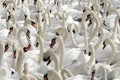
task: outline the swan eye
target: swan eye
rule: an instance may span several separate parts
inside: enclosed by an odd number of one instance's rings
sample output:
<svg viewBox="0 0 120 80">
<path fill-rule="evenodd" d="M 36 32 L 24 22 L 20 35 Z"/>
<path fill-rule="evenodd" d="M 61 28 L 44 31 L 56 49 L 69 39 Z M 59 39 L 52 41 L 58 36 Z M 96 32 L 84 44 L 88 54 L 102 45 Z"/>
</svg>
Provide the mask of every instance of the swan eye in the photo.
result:
<svg viewBox="0 0 120 80">
<path fill-rule="evenodd" d="M 50 10 L 49 12 L 51 13 L 53 11 Z"/>
<path fill-rule="evenodd" d="M 83 11 L 83 14 L 86 10 L 85 8 Z"/>
<path fill-rule="evenodd" d="M 15 10 L 15 8 L 11 8 L 14 10 Z"/>
<path fill-rule="evenodd" d="M 58 37 L 60 35 L 57 31 L 56 34 Z"/>
<path fill-rule="evenodd" d="M 73 30 L 74 35 L 75 34 L 75 30 Z"/>
<path fill-rule="evenodd" d="M 9 49 L 9 45 L 7 44 L 6 43 L 5 48 L 4 52 L 5 52 Z"/>
<path fill-rule="evenodd" d="M 89 52 L 88 55 L 91 56 L 91 52 Z"/>
<path fill-rule="evenodd" d="M 95 59 L 95 63 L 98 63 L 97 59 L 96 61 Z"/>
<path fill-rule="evenodd" d="M 90 18 L 90 14 L 88 14 L 86 20 L 87 22 Z"/>
<path fill-rule="evenodd" d="M 44 18 L 42 18 L 42 22 L 44 22 Z"/>
<path fill-rule="evenodd" d="M 98 33 L 98 37 L 102 36 L 101 35 L 101 33 Z"/>
<path fill-rule="evenodd" d="M 92 20 L 90 18 L 89 22 L 88 27 L 92 24 Z"/>
<path fill-rule="evenodd" d="M 108 10 L 106 13 L 106 17 L 109 15 Z"/>
<path fill-rule="evenodd" d="M 27 16 L 25 13 L 24 17 L 25 15 L 25 21 L 27 17 Z"/>
<path fill-rule="evenodd" d="M 12 76 L 15 72 L 13 71 L 11 72 Z"/>
<path fill-rule="evenodd" d="M 37 41 L 35 45 L 37 48 L 39 45 L 39 43 Z"/>
<path fill-rule="evenodd" d="M 91 6 L 91 10 L 94 10 L 94 8 L 95 7 Z"/>
<path fill-rule="evenodd" d="M 103 25 L 106 26 L 107 26 L 105 22 L 105 20 L 103 20 Z"/>
</svg>

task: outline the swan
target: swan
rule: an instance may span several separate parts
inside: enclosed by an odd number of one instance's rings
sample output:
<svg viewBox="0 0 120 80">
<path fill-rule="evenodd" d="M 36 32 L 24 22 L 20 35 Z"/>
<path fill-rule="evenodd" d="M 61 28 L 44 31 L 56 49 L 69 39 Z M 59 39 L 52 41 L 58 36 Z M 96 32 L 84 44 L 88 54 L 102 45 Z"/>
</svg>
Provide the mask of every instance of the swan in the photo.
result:
<svg viewBox="0 0 120 80">
<path fill-rule="evenodd" d="M 48 66 L 52 60 L 53 62 L 54 60 L 55 66 L 55 70 L 58 71 L 59 71 L 60 63 L 60 62 L 57 55 L 50 49 L 48 49 L 46 53 L 45 52 L 43 56 L 44 56 L 43 60 L 45 61 L 49 61 L 47 63 Z"/>
<path fill-rule="evenodd" d="M 93 12 L 92 14 L 91 12 L 90 17 L 93 22 L 96 22 L 96 26 L 95 30 L 92 34 L 92 36 L 89 36 L 91 37 L 87 40 L 90 42 L 98 31 L 100 26 L 99 20 Z"/>
<path fill-rule="evenodd" d="M 95 69 L 95 77 L 100 78 L 98 79 L 102 80 L 100 79 L 107 80 L 107 72 L 105 67 L 104 64 L 100 63 L 96 63 L 98 64 L 95 64 L 94 71 Z"/>
<path fill-rule="evenodd" d="M 16 19 L 15 21 L 16 17 L 15 19 L 15 14 L 12 14 L 15 12 L 11 11 L 10 10 L 11 18 L 13 23 L 11 27 L 8 29 L 10 30 L 8 34 L 10 35 L 12 32 L 15 38 L 17 36 L 17 32 L 18 30 L 16 24 Z"/>
<path fill-rule="evenodd" d="M 58 74 L 60 73 L 55 70 L 51 70 L 47 71 L 45 75 L 43 76 L 44 80 L 48 80 L 50 79 L 57 80 L 55 79 L 60 80 L 66 80 L 68 78 L 65 78 L 65 73 L 67 76 L 68 77 L 72 77 L 73 76 L 71 72 L 70 73 L 68 69 L 62 69 L 61 74 Z"/>
<path fill-rule="evenodd" d="M 23 70 L 24 74 L 20 79 L 21 80 L 39 80 L 37 78 L 30 74 L 29 73 L 29 64 L 28 63 L 24 63 L 24 72 Z"/>
<path fill-rule="evenodd" d="M 23 27 L 19 29 L 17 35 L 18 40 L 20 44 L 23 48 L 24 51 L 26 52 L 30 49 L 31 45 L 29 38 L 30 40 L 30 31 L 26 28 Z M 24 45 L 21 40 L 20 36 L 22 33 L 23 32 L 27 33 L 26 34 L 26 35 L 28 42 L 28 46 L 26 47 L 24 47 Z"/>
<path fill-rule="evenodd" d="M 103 49 L 108 45 L 110 45 L 111 46 L 112 52 L 109 54 L 109 52 L 108 51 L 110 50 L 107 50 L 107 51 L 103 52 L 103 54 L 101 52 L 99 53 L 100 52 L 96 53 L 96 59 L 98 62 L 99 60 L 103 62 L 106 62 L 107 64 L 111 64 L 114 58 L 115 58 L 116 53 L 115 52 L 116 49 L 115 49 L 115 46 L 112 40 L 108 38 L 108 39 L 105 39 L 103 43 L 104 46 L 103 46 Z M 104 60 L 103 59 L 100 60 L 100 58 L 104 58 Z M 108 52 L 108 53 L 105 54 L 105 52 Z M 103 50 L 104 51 L 104 50 Z M 108 57 L 108 58 L 107 58 Z"/>
<path fill-rule="evenodd" d="M 57 40 L 59 46 L 58 47 L 56 51 L 57 55 L 58 54 L 60 61 L 60 69 L 62 69 L 63 62 L 64 60 L 63 61 L 64 51 L 64 44 L 63 40 L 61 36 L 56 36 L 56 38 L 53 38 L 50 45 L 50 48 L 53 48 Z"/>
</svg>

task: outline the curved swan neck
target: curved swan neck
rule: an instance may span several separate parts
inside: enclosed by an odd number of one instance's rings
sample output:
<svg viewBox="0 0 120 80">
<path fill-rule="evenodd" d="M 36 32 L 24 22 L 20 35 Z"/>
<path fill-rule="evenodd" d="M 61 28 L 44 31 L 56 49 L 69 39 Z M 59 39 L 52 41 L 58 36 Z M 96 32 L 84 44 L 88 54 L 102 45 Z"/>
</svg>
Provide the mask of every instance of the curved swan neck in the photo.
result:
<svg viewBox="0 0 120 80">
<path fill-rule="evenodd" d="M 71 26 L 70 35 L 73 45 L 78 48 L 79 47 L 73 38 L 73 26 Z"/>
<path fill-rule="evenodd" d="M 108 64 L 110 64 L 113 60 L 115 56 L 115 46 L 113 42 L 109 39 L 109 43 L 112 49 L 112 52 L 109 59 L 108 60 Z"/>
<path fill-rule="evenodd" d="M 100 25 L 99 20 L 94 14 L 92 14 L 93 16 L 92 20 L 96 22 L 96 26 L 95 30 L 92 35 L 93 36 L 89 36 L 91 37 L 87 40 L 90 42 L 94 37 L 97 33 L 99 29 Z"/>
<path fill-rule="evenodd" d="M 105 68 L 102 64 L 102 66 L 98 67 L 102 69 L 103 75 L 102 73 L 103 79 L 103 80 L 107 80 L 107 73 Z"/>
<path fill-rule="evenodd" d="M 17 72 L 19 76 L 20 79 L 23 75 L 23 67 L 22 69 L 23 65 L 23 64 L 25 56 L 23 52 L 22 53 L 22 49 L 19 53 L 19 55 L 17 61 Z"/>
<path fill-rule="evenodd" d="M 59 72 L 60 67 L 60 63 L 58 57 L 52 50 L 48 50 L 48 51 L 50 54 L 50 59 L 52 59 L 54 61 L 55 65 L 55 70 Z"/>
<path fill-rule="evenodd" d="M 67 69 L 63 69 L 61 70 L 61 74 L 63 78 L 63 80 L 67 79 L 68 77 L 72 77 L 73 75 L 70 70 Z M 67 75 L 65 76 L 65 75 Z M 67 77 L 66 77 L 67 76 Z"/>
<path fill-rule="evenodd" d="M 96 44 L 94 48 L 95 48 L 95 50 L 96 52 L 102 43 L 104 39 L 104 33 L 102 28 L 100 28 L 100 39 L 97 44 Z"/>
<path fill-rule="evenodd" d="M 43 46 L 43 41 L 40 36 L 38 39 L 40 46 L 39 45 L 40 50 L 39 61 L 39 63 L 41 63 L 43 59 L 43 50 L 44 44 Z"/>
<path fill-rule="evenodd" d="M 88 66 L 91 66 L 95 59 L 95 51 L 93 46 L 91 45 L 90 44 L 89 49 L 90 49 L 92 54 L 90 59 L 87 63 Z"/>
<path fill-rule="evenodd" d="M 58 51 L 60 58 L 60 69 L 62 69 L 63 63 L 64 59 L 63 61 L 64 53 L 64 44 L 63 40 L 61 36 L 57 36 L 57 38 L 59 45 L 58 50 L 59 48 L 59 53 Z"/>
<path fill-rule="evenodd" d="M 54 70 L 50 70 L 46 73 L 48 74 L 48 78 L 51 79 L 58 80 L 62 80 L 62 78 L 58 72 Z"/>
</svg>

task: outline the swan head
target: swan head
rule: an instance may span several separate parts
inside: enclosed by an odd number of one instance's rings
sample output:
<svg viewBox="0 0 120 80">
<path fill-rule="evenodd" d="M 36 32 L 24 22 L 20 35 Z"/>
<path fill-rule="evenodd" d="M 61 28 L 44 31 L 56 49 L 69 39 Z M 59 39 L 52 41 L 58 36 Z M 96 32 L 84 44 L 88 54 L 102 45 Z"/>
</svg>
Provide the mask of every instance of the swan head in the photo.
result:
<svg viewBox="0 0 120 80">
<path fill-rule="evenodd" d="M 5 47 L 4 52 L 8 51 L 8 50 L 11 46 L 12 43 L 9 39 L 5 44 L 5 45 L 4 49 Z"/>
<path fill-rule="evenodd" d="M 26 34 L 29 39 L 30 37 L 30 32 L 27 28 Z"/>
<path fill-rule="evenodd" d="M 31 48 L 31 44 L 29 42 L 28 46 L 23 48 L 23 51 L 26 52 Z"/>
<path fill-rule="evenodd" d="M 11 18 L 11 12 L 10 14 L 9 10 L 7 10 L 9 14 L 8 19 L 5 21 L 8 22 Z"/>
<path fill-rule="evenodd" d="M 11 34 L 13 31 L 13 27 L 10 27 L 9 29 L 9 33 L 7 34 Z"/>
<path fill-rule="evenodd" d="M 46 50 L 48 51 L 44 53 L 43 56 L 43 61 L 47 62 L 47 66 L 48 65 L 51 63 L 50 54 L 50 50 Z"/>
<path fill-rule="evenodd" d="M 53 48 L 56 42 L 56 38 L 54 38 L 51 40 L 51 44 L 49 45 L 51 49 L 52 48 Z"/>
<path fill-rule="evenodd" d="M 48 80 L 48 74 L 46 74 L 43 76 L 44 80 Z"/>
<path fill-rule="evenodd" d="M 35 28 L 36 28 L 36 23 L 33 21 L 31 21 L 31 25 Z"/>
<path fill-rule="evenodd" d="M 13 58 L 16 59 L 16 57 L 17 47 L 18 47 L 16 43 L 15 42 L 12 46 L 13 54 Z"/>
<path fill-rule="evenodd" d="M 109 39 L 105 39 L 103 42 L 103 49 L 108 45 L 110 40 Z"/>
<path fill-rule="evenodd" d="M 87 22 L 90 18 L 91 14 L 88 14 L 86 20 Z"/>
</svg>

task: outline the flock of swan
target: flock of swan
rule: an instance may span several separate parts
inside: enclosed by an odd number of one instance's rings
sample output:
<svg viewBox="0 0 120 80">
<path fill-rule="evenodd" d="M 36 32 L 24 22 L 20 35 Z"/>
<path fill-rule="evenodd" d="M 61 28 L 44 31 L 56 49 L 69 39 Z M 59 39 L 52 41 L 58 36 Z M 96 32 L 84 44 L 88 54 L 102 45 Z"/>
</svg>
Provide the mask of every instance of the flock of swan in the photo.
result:
<svg viewBox="0 0 120 80">
<path fill-rule="evenodd" d="M 120 80 L 120 13 L 120 4 L 119 0 L 0 0 L 0 80 Z"/>
</svg>

